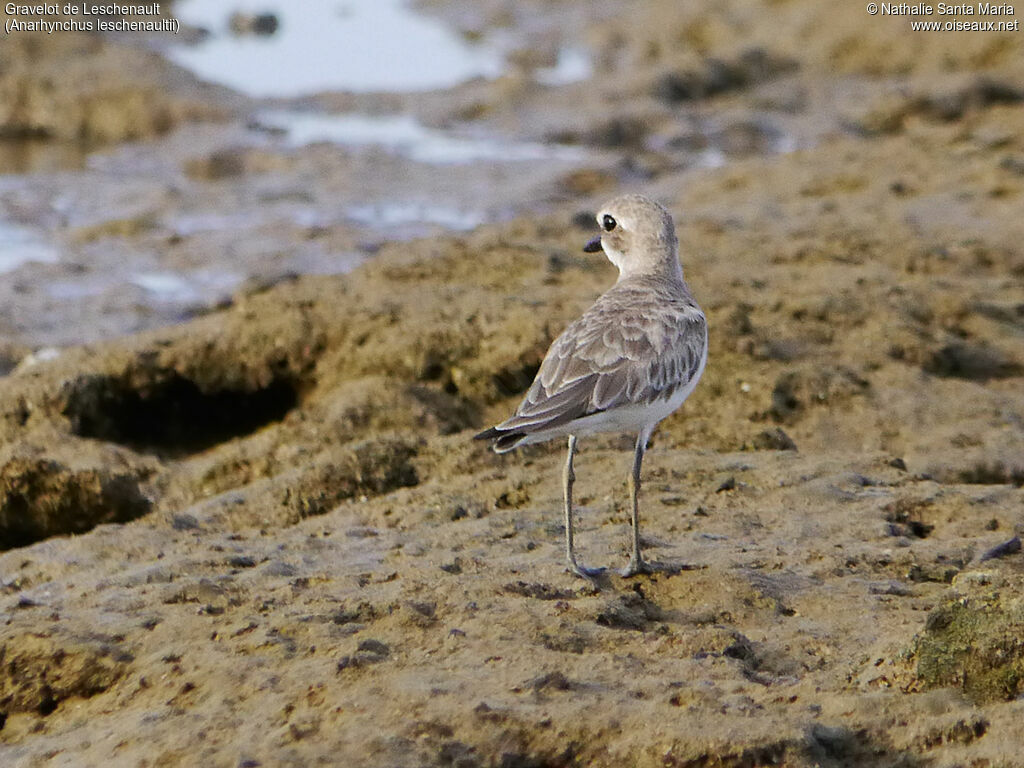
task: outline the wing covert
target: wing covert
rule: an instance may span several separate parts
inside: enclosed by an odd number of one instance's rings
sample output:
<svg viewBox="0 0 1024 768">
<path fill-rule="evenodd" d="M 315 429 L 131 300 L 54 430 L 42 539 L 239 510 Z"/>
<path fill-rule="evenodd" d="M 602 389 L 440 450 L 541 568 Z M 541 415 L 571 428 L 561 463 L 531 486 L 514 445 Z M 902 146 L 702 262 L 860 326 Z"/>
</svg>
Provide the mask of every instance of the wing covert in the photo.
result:
<svg viewBox="0 0 1024 768">
<path fill-rule="evenodd" d="M 642 405 L 669 397 L 699 373 L 706 344 L 706 320 L 695 304 L 669 301 L 637 306 L 635 302 L 599 300 L 590 310 L 568 327 L 553 343 L 524 399 L 513 416 L 498 426 L 502 430 L 524 430 L 534 432 L 555 428 L 594 413 L 629 404 Z"/>
</svg>

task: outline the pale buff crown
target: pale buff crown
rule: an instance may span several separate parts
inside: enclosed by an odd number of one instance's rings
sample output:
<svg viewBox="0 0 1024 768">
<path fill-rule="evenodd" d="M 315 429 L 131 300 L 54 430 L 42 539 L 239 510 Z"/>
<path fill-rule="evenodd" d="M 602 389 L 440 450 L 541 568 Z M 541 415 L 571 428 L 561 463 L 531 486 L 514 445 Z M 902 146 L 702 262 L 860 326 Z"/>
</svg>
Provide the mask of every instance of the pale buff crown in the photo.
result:
<svg viewBox="0 0 1024 768">
<path fill-rule="evenodd" d="M 630 194 L 615 198 L 603 206 L 596 216 L 597 222 L 602 229 L 601 245 L 607 257 L 620 270 L 620 280 L 630 277 L 648 275 L 682 279 L 682 271 L 678 256 L 678 243 L 671 214 L 657 202 L 638 194 Z M 608 230 L 606 216 L 611 216 L 615 223 L 614 227 Z"/>
</svg>

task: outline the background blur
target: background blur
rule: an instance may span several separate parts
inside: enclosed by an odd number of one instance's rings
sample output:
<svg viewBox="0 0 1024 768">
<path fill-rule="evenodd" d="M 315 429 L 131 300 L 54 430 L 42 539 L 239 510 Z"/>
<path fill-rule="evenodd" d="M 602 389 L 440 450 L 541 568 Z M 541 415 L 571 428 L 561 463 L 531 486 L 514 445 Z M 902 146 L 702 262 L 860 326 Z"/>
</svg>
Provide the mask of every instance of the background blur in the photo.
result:
<svg viewBox="0 0 1024 768">
<path fill-rule="evenodd" d="M 672 2 L 406 2 L 402 0 L 321 0 L 277 5 L 246 0 L 177 0 L 136 21 L 177 21 L 179 32 L 93 34 L 16 31 L 4 37 L 0 74 L 0 332 L 7 349 L 66 345 L 174 322 L 226 300 L 249 280 L 274 280 L 287 273 L 333 273 L 351 269 L 384 241 L 470 228 L 570 200 L 581 210 L 618 188 L 653 189 L 665 175 L 821 145 L 839 136 L 885 136 L 903 131 L 907 121 L 947 122 L 994 103 L 1016 103 L 1021 97 L 1021 36 L 1016 33 L 913 32 L 913 16 L 870 15 L 859 5 L 804 2 L 689 4 L 685 9 Z M 115 18 L 76 16 L 84 24 Z"/>
</svg>

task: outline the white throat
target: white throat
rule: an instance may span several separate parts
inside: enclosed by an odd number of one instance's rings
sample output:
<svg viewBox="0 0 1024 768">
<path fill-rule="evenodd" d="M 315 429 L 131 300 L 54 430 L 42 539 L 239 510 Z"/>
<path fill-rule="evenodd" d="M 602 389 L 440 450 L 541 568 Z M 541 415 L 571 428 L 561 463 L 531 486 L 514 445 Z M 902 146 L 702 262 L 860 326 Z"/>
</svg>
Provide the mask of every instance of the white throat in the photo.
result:
<svg viewBox="0 0 1024 768">
<path fill-rule="evenodd" d="M 602 247 L 606 256 L 612 264 L 616 266 L 619 272 L 619 280 L 639 275 L 646 275 L 661 271 L 660 265 L 652 269 L 650 264 L 637 264 L 626 257 L 623 253 L 612 248 L 606 244 L 602 243 Z M 680 282 L 684 280 L 681 264 L 677 256 L 670 260 L 669 268 L 673 277 L 677 278 Z"/>
<path fill-rule="evenodd" d="M 613 265 L 616 266 L 620 274 L 620 278 L 626 275 L 626 270 L 627 260 L 624 254 L 610 247 L 610 246 L 602 242 L 602 247 L 606 256 Z"/>
</svg>

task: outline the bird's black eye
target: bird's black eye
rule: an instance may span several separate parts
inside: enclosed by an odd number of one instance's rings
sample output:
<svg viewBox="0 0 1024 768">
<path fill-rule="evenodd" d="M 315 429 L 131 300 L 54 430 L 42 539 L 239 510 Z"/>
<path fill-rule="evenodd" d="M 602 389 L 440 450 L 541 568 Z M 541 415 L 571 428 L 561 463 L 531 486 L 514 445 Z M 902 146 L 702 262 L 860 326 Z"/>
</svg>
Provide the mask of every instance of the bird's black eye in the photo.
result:
<svg viewBox="0 0 1024 768">
<path fill-rule="evenodd" d="M 609 232 L 615 229 L 617 225 L 616 221 L 611 215 L 605 214 L 602 220 L 602 225 L 604 230 Z"/>
</svg>

